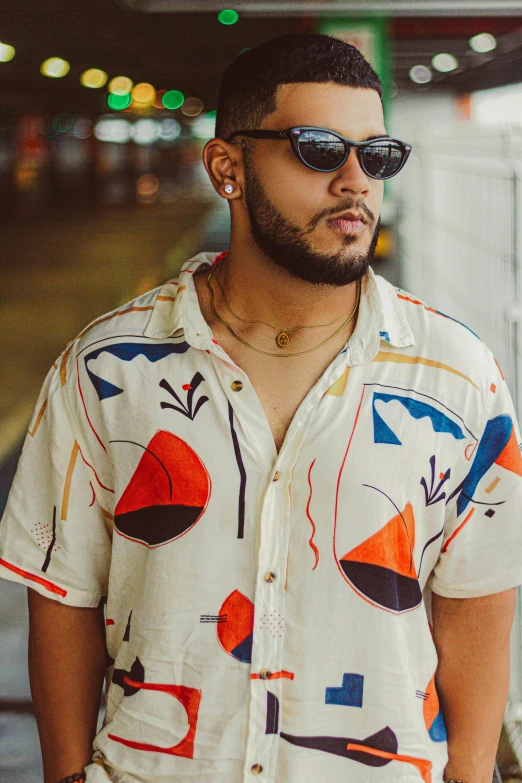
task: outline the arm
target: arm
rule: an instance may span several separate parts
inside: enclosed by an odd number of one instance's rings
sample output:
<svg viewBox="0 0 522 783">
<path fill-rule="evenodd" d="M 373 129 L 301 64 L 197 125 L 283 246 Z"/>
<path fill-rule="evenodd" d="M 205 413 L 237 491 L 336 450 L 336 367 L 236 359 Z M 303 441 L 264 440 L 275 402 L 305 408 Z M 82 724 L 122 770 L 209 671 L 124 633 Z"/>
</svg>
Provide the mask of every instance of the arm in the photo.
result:
<svg viewBox="0 0 522 783">
<path fill-rule="evenodd" d="M 499 737 L 503 721 L 508 692 L 510 671 L 510 636 L 516 600 L 516 587 L 496 594 L 472 598 L 448 598 L 432 593 L 433 637 L 439 659 L 436 675 L 436 686 L 447 730 L 449 759 L 444 775 L 445 779 L 454 778 L 471 783 L 491 783 Z"/>
<path fill-rule="evenodd" d="M 44 783 L 56 783 L 65 777 L 82 771 L 92 758 L 92 743 L 95 735 L 105 667 L 105 639 L 103 603 L 96 609 L 72 607 L 42 596 L 32 589 L 28 589 L 30 627 L 29 636 L 29 671 L 31 690 L 40 739 L 44 769 Z"/>
</svg>

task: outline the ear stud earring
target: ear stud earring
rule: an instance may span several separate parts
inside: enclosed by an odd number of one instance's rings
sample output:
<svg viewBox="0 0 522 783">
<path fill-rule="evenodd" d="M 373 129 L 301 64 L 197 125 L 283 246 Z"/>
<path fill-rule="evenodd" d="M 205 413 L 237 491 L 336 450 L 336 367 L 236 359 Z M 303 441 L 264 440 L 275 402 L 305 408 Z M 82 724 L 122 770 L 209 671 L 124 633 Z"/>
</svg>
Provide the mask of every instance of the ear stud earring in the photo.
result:
<svg viewBox="0 0 522 783">
<path fill-rule="evenodd" d="M 231 194 L 234 190 L 234 187 L 230 184 L 226 184 L 224 188 L 224 189 L 227 194 Z"/>
</svg>

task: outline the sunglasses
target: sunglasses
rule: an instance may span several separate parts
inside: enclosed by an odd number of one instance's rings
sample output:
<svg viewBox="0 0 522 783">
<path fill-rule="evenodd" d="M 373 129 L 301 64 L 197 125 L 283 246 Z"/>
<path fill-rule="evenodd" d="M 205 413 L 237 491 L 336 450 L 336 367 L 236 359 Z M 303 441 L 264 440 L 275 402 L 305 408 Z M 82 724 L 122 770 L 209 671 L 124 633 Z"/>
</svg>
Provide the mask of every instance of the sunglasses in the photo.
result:
<svg viewBox="0 0 522 783">
<path fill-rule="evenodd" d="M 238 135 L 259 139 L 289 139 L 294 153 L 298 160 L 311 169 L 322 172 L 331 172 L 341 167 L 347 160 L 351 147 L 355 147 L 361 167 L 369 177 L 380 180 L 388 179 L 396 175 L 404 166 L 412 149 L 410 145 L 387 136 L 378 137 L 360 142 L 350 140 L 331 130 L 313 126 L 300 126 L 289 128 L 283 131 L 259 130 L 243 130 L 232 133 L 225 141 L 229 142 Z"/>
</svg>

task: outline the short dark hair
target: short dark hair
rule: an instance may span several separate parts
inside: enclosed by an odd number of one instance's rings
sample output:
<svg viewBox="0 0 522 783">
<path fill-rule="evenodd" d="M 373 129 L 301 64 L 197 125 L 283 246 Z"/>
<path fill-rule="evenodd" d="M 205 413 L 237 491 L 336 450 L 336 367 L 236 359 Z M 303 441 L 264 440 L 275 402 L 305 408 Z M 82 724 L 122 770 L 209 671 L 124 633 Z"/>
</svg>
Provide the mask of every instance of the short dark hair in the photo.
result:
<svg viewBox="0 0 522 783">
<path fill-rule="evenodd" d="M 334 82 L 341 85 L 376 90 L 382 100 L 382 83 L 370 64 L 357 48 L 333 36 L 311 33 L 296 33 L 275 37 L 241 53 L 226 67 L 221 80 L 216 117 L 216 137 L 226 140 L 229 135 L 236 130 L 259 127 L 265 117 L 276 109 L 276 96 L 278 87 L 283 84 L 312 82 L 317 83 Z"/>
</svg>

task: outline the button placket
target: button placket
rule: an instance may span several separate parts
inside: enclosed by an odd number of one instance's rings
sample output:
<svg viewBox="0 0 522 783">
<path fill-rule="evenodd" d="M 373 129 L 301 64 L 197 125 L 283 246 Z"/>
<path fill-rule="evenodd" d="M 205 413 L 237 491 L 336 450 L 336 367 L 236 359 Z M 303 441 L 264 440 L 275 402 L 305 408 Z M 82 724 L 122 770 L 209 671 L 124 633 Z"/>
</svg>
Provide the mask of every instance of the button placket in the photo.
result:
<svg viewBox="0 0 522 783">
<path fill-rule="evenodd" d="M 285 574 L 288 547 L 290 511 L 288 486 L 281 478 L 292 474 L 286 468 L 285 454 L 280 454 L 277 461 L 281 470 L 277 472 L 279 480 L 274 483 L 270 480 L 267 486 L 261 510 L 261 527 L 258 561 L 258 577 L 255 601 L 254 636 L 251 669 L 251 697 L 249 730 L 247 748 L 247 769 L 251 778 L 251 766 L 258 763 L 263 766 L 263 779 L 272 781 L 275 773 L 275 764 L 279 734 L 266 734 L 267 696 L 268 690 L 280 700 L 282 681 L 280 677 L 272 678 L 272 673 L 281 672 L 283 656 L 283 636 L 278 634 L 274 636 L 263 626 L 261 618 L 276 612 L 284 618 L 285 595 L 284 588 L 284 579 L 276 578 L 276 574 Z M 270 478 L 275 478 L 275 471 Z"/>
<path fill-rule="evenodd" d="M 256 589 L 254 601 L 254 636 L 251 665 L 250 710 L 244 774 L 245 783 L 252 778 L 252 767 L 259 764 L 263 771 L 263 780 L 274 782 L 279 734 L 266 734 L 267 698 L 268 690 L 281 701 L 284 678 L 279 675 L 283 668 L 284 632 L 273 635 L 263 628 L 261 618 L 275 612 L 285 619 L 285 588 L 290 528 L 290 507 L 289 482 L 303 442 L 322 395 L 322 390 L 318 389 L 301 412 L 300 420 L 296 420 L 281 450 L 268 474 L 265 494 L 261 504 Z M 230 391 L 231 405 L 236 401 L 241 406 L 244 392 L 236 393 Z M 269 673 L 277 673 L 279 677 L 271 677 Z M 245 411 L 248 425 L 249 412 Z"/>
</svg>

